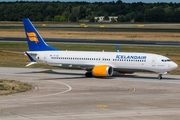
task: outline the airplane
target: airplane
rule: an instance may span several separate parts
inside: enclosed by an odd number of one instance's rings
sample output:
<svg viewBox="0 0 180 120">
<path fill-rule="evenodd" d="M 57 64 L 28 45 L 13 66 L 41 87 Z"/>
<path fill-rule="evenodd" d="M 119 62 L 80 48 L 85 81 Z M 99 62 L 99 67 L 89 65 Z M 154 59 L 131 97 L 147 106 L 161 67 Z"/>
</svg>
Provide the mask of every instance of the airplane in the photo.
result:
<svg viewBox="0 0 180 120">
<path fill-rule="evenodd" d="M 26 57 L 27 55 L 31 61 L 32 62 L 25 66 L 27 66 L 27 67 L 36 63 L 43 63 L 54 66 L 62 68 L 78 69 L 82 69 L 87 71 L 85 74 L 86 77 L 93 77 L 91 76 L 100 77 L 108 77 L 113 75 L 114 71 L 116 71 L 120 73 L 124 73 L 145 72 L 154 72 L 159 73 L 158 78 L 158 79 L 162 79 L 162 75 L 167 73 L 172 70 L 177 68 L 179 66 L 178 65 L 165 56 L 155 54 L 145 53 L 122 52 L 121 53 L 118 45 L 117 47 L 117 51 L 115 52 L 103 52 L 105 51 L 99 52 L 77 51 L 62 51 L 52 47 L 48 46 L 41 37 L 33 25 L 28 18 L 24 18 L 23 20 L 24 26 L 29 48 L 29 49 L 30 50 L 25 52 Z"/>
</svg>

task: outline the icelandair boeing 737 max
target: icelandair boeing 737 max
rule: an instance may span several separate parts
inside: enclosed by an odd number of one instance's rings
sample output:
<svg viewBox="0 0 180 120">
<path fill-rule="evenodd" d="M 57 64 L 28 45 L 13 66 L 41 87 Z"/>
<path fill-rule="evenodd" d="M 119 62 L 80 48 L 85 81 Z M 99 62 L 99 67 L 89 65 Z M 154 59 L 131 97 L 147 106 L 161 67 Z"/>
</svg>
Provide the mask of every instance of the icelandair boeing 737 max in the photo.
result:
<svg viewBox="0 0 180 120">
<path fill-rule="evenodd" d="M 25 31 L 27 38 L 29 49 L 29 51 L 25 52 L 25 56 L 26 55 L 30 58 L 31 62 L 30 64 L 26 65 L 27 66 L 34 65 L 32 64 L 39 63 L 43 63 L 54 66 L 64 68 L 78 69 L 82 69 L 87 71 L 85 75 L 87 77 L 95 76 L 99 77 L 103 77 L 112 76 L 114 71 L 117 71 L 121 73 L 147 72 L 155 72 L 159 73 L 158 79 L 162 79 L 162 75 L 167 73 L 172 70 L 177 68 L 178 66 L 177 64 L 173 62 L 168 58 L 164 56 L 155 54 L 143 53 L 142 53 L 120 52 L 118 46 L 117 47 L 117 51 L 115 52 L 94 52 L 72 51 L 62 51 L 51 47 L 46 44 L 28 18 L 23 19 L 23 20 Z"/>
</svg>

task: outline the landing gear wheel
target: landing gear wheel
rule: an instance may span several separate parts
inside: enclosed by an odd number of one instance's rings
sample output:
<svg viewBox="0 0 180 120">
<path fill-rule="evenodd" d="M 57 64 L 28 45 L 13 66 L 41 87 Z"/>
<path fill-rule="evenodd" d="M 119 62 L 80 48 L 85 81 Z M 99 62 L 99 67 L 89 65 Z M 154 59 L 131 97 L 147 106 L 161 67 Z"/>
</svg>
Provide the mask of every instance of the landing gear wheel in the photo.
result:
<svg viewBox="0 0 180 120">
<path fill-rule="evenodd" d="M 162 74 L 159 74 L 158 77 L 159 80 L 163 79 L 162 78 Z"/>
<path fill-rule="evenodd" d="M 85 75 L 87 77 L 92 77 L 92 73 L 90 72 L 86 72 Z"/>
</svg>

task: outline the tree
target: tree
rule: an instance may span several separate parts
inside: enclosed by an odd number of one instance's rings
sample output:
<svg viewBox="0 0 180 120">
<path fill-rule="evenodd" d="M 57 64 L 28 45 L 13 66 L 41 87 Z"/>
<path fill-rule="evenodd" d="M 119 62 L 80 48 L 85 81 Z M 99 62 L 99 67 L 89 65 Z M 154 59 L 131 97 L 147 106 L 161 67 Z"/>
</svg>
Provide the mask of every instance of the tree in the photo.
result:
<svg viewBox="0 0 180 120">
<path fill-rule="evenodd" d="M 71 11 L 71 13 L 75 15 L 76 17 L 78 15 L 79 11 L 79 7 L 73 7 Z"/>
<path fill-rule="evenodd" d="M 143 22 L 144 20 L 144 15 L 140 12 L 141 13 L 137 13 L 137 15 L 135 17 L 135 22 Z"/>
<path fill-rule="evenodd" d="M 45 14 L 43 15 L 47 15 L 45 16 L 50 15 L 52 18 L 54 11 L 55 13 L 55 10 L 53 6 L 49 5 L 48 5 L 46 9 L 45 9 L 43 13 Z M 33 8 L 33 7 L 32 6 L 32 8 Z"/>
<path fill-rule="evenodd" d="M 0 21 L 3 20 L 4 13 L 2 12 L 6 9 L 5 8 L 4 4 L 0 4 L 0 14 L 1 18 L 0 16 Z"/>
<path fill-rule="evenodd" d="M 82 5 L 84 6 L 80 6 L 79 9 L 77 16 L 79 20 L 80 20 L 86 17 L 86 6 Z"/>
<path fill-rule="evenodd" d="M 104 20 L 109 20 L 109 16 L 107 14 L 104 16 Z"/>
<path fill-rule="evenodd" d="M 129 21 L 135 18 L 135 21 L 140 22 L 180 22 L 180 7 L 179 9 L 180 5 L 179 3 L 146 3 L 139 2 L 135 3 L 123 3 L 122 0 L 115 0 L 118 2 L 96 2 L 92 3 L 86 2 L 22 2 L 18 2 L 19 0 L 16 2 L 1 2 L 0 5 L 0 20 L 3 21 L 7 20 L 8 21 L 17 21 L 21 20 L 22 22 L 22 18 L 28 18 L 33 21 L 53 20 L 54 21 L 55 16 L 59 15 L 65 17 L 66 21 L 71 17 L 71 21 L 76 21 L 80 19 L 90 19 L 90 17 L 89 16 L 102 16 L 106 14 L 109 16 L 124 15 L 126 19 L 124 20 Z M 117 21 L 125 21 L 123 20 L 117 19 L 119 20 Z M 109 19 L 104 18 L 108 21 Z M 91 18 L 93 21 L 92 17 Z"/>
<path fill-rule="evenodd" d="M 68 11 L 64 11 L 63 15 L 68 22 L 68 19 L 71 13 Z"/>
<path fill-rule="evenodd" d="M 125 16 L 123 15 L 119 16 L 118 17 L 118 22 L 125 22 Z"/>
<path fill-rule="evenodd" d="M 130 22 L 131 18 L 131 16 L 129 12 L 127 15 L 126 13 L 125 20 L 126 22 Z"/>
<path fill-rule="evenodd" d="M 59 22 L 65 22 L 66 20 L 64 16 L 63 16 L 58 15 L 54 17 L 54 21 Z"/>
<path fill-rule="evenodd" d="M 103 12 L 101 11 L 99 11 L 98 14 L 98 16 L 103 16 Z"/>
<path fill-rule="evenodd" d="M 87 17 L 87 20 L 89 20 L 89 22 L 94 22 L 94 17 L 90 15 Z"/>
<path fill-rule="evenodd" d="M 122 0 L 119 0 L 115 3 L 117 4 L 121 4 L 122 2 Z"/>
<path fill-rule="evenodd" d="M 135 12 L 130 12 L 130 18 L 133 19 L 134 19 L 136 15 Z"/>
<path fill-rule="evenodd" d="M 49 15 L 46 17 L 46 21 L 51 21 L 51 17 Z"/>
<path fill-rule="evenodd" d="M 74 15 L 76 14 L 70 14 L 69 18 L 68 18 L 70 22 L 76 22 L 77 20 L 77 16 Z"/>
<path fill-rule="evenodd" d="M 165 22 L 169 22 L 173 21 L 174 12 L 172 11 L 172 7 L 169 6 L 165 8 L 164 11 L 164 20 Z"/>
<path fill-rule="evenodd" d="M 146 21 L 151 22 L 163 22 L 164 20 L 164 10 L 162 6 L 157 6 L 159 7 L 155 6 L 151 9 L 147 10 L 146 9 L 145 16 L 146 14 L 145 18 L 146 16 Z"/>
<path fill-rule="evenodd" d="M 177 7 L 174 11 L 174 21 L 176 22 L 180 22 L 180 6 L 178 9 Z"/>
<path fill-rule="evenodd" d="M 116 16 L 116 14 L 114 13 L 112 13 L 111 16 Z"/>
<path fill-rule="evenodd" d="M 86 11 L 86 16 L 89 16 L 90 15 L 91 17 L 92 13 L 92 12 L 90 8 L 87 8 Z"/>
</svg>

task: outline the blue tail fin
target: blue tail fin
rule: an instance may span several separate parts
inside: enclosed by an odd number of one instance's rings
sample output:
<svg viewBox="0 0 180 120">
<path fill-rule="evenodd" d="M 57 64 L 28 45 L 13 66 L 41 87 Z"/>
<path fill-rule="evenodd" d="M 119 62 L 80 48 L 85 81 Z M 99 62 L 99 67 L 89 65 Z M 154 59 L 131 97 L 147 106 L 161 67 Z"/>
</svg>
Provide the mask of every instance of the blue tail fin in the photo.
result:
<svg viewBox="0 0 180 120">
<path fill-rule="evenodd" d="M 29 19 L 25 18 L 23 20 L 25 31 L 25 32 L 27 39 L 30 52 L 31 51 L 57 51 L 58 49 L 53 48 L 47 45 L 41 37 L 35 28 L 32 24 Z"/>
<path fill-rule="evenodd" d="M 120 52 L 120 50 L 117 44 L 117 47 L 116 52 Z"/>
</svg>

